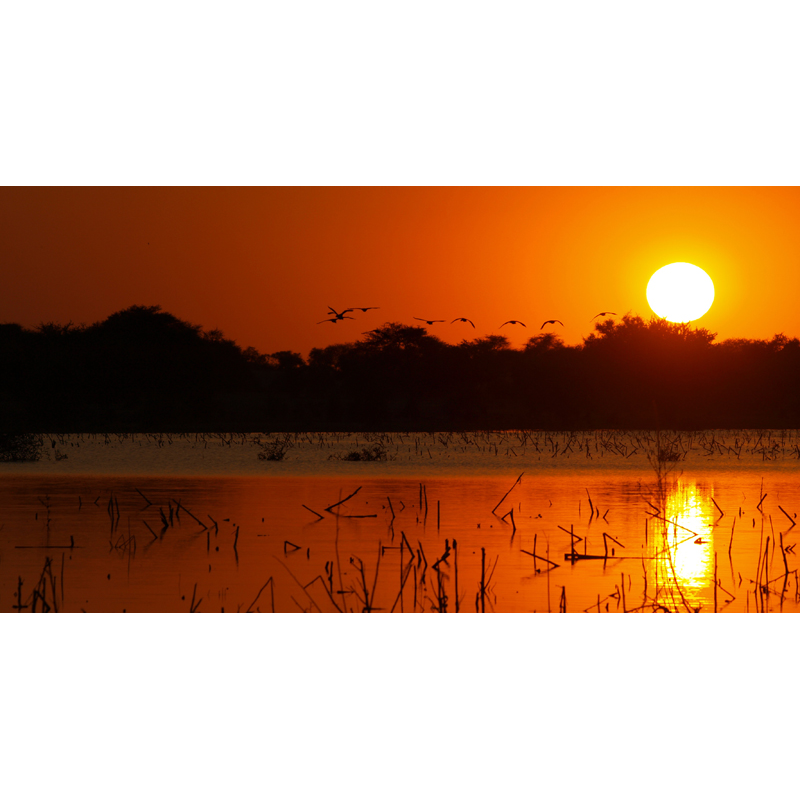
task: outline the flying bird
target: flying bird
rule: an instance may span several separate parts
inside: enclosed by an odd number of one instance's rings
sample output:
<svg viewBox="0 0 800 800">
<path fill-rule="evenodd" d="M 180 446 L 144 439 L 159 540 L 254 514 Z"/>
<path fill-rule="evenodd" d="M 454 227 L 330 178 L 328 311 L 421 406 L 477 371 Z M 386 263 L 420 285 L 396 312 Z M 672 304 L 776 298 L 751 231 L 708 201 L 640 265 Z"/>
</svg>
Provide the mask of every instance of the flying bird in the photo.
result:
<svg viewBox="0 0 800 800">
<path fill-rule="evenodd" d="M 329 310 L 328 315 L 335 315 L 338 320 L 344 318 L 344 315 L 354 310 L 354 309 L 350 308 L 346 308 L 343 312 L 338 312 L 330 306 L 328 306 Z"/>
<path fill-rule="evenodd" d="M 502 328 L 504 325 L 509 324 L 519 324 L 523 326 L 524 327 L 528 327 L 523 322 L 516 320 L 510 320 L 508 321 L 503 323 L 500 327 Z"/>
<path fill-rule="evenodd" d="M 475 326 L 473 322 L 469 319 L 464 317 L 460 317 L 453 320 L 452 320 L 451 324 L 452 324 L 456 321 L 467 322 L 472 325 L 473 329 Z"/>
<path fill-rule="evenodd" d="M 369 310 L 375 310 L 381 308 L 379 307 L 354 307 L 346 310 L 344 313 L 351 311 L 359 310 L 360 311 L 365 312 Z"/>
<path fill-rule="evenodd" d="M 323 320 L 315 324 L 321 324 L 325 322 L 329 322 L 336 323 L 342 321 L 346 319 L 351 320 L 356 318 L 345 316 L 344 315 Z"/>
<path fill-rule="evenodd" d="M 414 317 L 414 319 L 425 322 L 427 325 L 431 325 L 436 322 L 444 322 L 447 320 L 427 320 L 420 318 Z"/>
<path fill-rule="evenodd" d="M 607 311 L 605 312 L 601 312 L 595 315 L 590 321 L 594 320 L 596 317 L 601 316 L 605 317 L 607 315 L 618 315 L 614 312 Z"/>
<path fill-rule="evenodd" d="M 563 326 L 563 322 L 557 319 L 551 319 L 546 321 L 540 326 L 540 331 L 545 325 L 550 324 L 558 323 Z"/>
</svg>

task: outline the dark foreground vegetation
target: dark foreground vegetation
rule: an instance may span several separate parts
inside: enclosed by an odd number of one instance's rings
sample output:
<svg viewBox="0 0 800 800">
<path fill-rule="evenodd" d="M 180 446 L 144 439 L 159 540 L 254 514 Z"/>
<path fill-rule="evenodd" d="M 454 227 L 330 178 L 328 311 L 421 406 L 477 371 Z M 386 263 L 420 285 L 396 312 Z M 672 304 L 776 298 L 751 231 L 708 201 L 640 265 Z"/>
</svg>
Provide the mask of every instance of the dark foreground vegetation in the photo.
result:
<svg viewBox="0 0 800 800">
<path fill-rule="evenodd" d="M 450 346 L 420 327 L 389 323 L 354 342 L 313 349 L 307 359 L 287 350 L 266 355 L 251 348 L 243 349 L 217 331 L 205 331 L 155 307 L 133 306 L 91 326 L 44 324 L 32 331 L 15 324 L 0 324 L 0 432 L 15 435 L 26 432 L 128 431 L 435 430 L 526 428 L 573 430 L 599 428 L 799 428 L 800 420 L 800 341 L 778 334 L 771 340 L 729 340 L 717 343 L 708 330 L 633 316 L 600 322 L 580 346 L 567 346 L 553 333 L 533 335 L 522 349 L 512 349 L 504 336 L 492 335 Z"/>
</svg>

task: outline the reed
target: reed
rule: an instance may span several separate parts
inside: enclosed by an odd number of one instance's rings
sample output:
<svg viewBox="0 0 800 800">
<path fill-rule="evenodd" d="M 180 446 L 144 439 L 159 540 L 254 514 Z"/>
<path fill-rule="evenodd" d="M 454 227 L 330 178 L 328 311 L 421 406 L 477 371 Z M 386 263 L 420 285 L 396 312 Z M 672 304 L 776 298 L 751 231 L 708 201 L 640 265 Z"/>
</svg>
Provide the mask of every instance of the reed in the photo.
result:
<svg viewBox="0 0 800 800">
<path fill-rule="evenodd" d="M 317 521 L 325 519 L 324 518 L 324 516 L 315 511 L 304 504 L 301 504 L 303 508 L 304 508 L 314 514 L 318 517 Z"/>
<path fill-rule="evenodd" d="M 386 495 L 387 516 L 372 514 L 346 514 L 341 506 L 358 493 L 361 487 L 351 494 L 326 508 L 326 512 L 336 517 L 337 539 L 332 541 L 324 537 L 304 538 L 304 534 L 311 533 L 310 519 L 301 518 L 303 513 L 312 513 L 315 522 L 322 521 L 326 516 L 309 505 L 297 503 L 296 510 L 300 518 L 296 527 L 285 531 L 293 540 L 285 539 L 284 556 L 288 557 L 298 549 L 306 552 L 306 562 L 292 564 L 302 585 L 314 595 L 319 605 L 329 611 L 339 609 L 379 611 L 383 605 L 386 610 L 438 612 L 463 611 L 460 589 L 477 578 L 476 610 L 491 610 L 496 599 L 491 590 L 494 574 L 501 574 L 504 588 L 513 570 L 523 566 L 528 567 L 528 573 L 519 587 L 521 606 L 528 602 L 524 597 L 527 580 L 535 581 L 542 571 L 550 572 L 559 565 L 540 553 L 538 535 L 549 522 L 537 522 L 541 515 L 521 517 L 521 506 L 514 508 L 512 502 L 503 515 L 499 515 L 510 495 L 525 473 L 521 473 L 491 512 L 511 529 L 511 542 L 515 541 L 517 529 L 524 531 L 530 526 L 530 534 L 533 538 L 532 546 L 510 548 L 510 560 L 499 566 L 498 558 L 486 559 L 486 550 L 491 550 L 491 540 L 476 541 L 474 536 L 465 540 L 465 534 L 459 535 L 461 548 L 451 539 L 445 539 L 443 554 L 440 544 L 433 543 L 432 532 L 419 531 L 418 545 L 411 547 L 409 539 L 414 538 L 411 527 L 405 526 L 405 531 L 395 531 L 393 526 L 405 505 L 399 497 Z M 595 545 L 596 554 L 588 550 L 587 524 L 600 519 L 608 526 L 609 508 L 602 509 L 587 487 L 581 486 L 577 494 L 586 495 L 590 518 L 561 519 L 557 529 L 568 534 L 569 546 L 557 548 L 573 565 L 582 560 L 617 558 L 616 549 L 630 548 L 644 540 L 644 547 L 636 557 L 643 570 L 641 600 L 637 590 L 635 603 L 628 609 L 627 600 L 633 583 L 630 571 L 626 583 L 617 587 L 619 611 L 626 613 L 648 609 L 655 611 L 697 611 L 697 603 L 694 594 L 686 590 L 686 584 L 679 567 L 683 543 L 693 539 L 702 545 L 711 540 L 704 531 L 691 531 L 669 512 L 665 514 L 664 495 L 657 490 L 636 511 L 640 518 L 633 520 L 628 512 L 613 534 L 605 533 L 602 550 Z M 786 529 L 775 531 L 765 503 L 769 494 L 774 494 L 773 486 L 762 483 L 756 512 L 751 506 L 751 524 L 754 529 L 758 511 L 763 515 L 760 542 L 748 542 L 746 530 L 735 539 L 736 520 L 742 517 L 744 526 L 748 515 L 740 506 L 731 524 L 728 551 L 733 589 L 736 585 L 736 571 L 732 563 L 733 544 L 737 542 L 737 554 L 746 552 L 748 547 L 757 546 L 757 564 L 744 560 L 736 564 L 741 570 L 738 575 L 739 586 L 747 586 L 744 598 L 740 591 L 730 593 L 720 580 L 718 551 L 714 553 L 713 564 L 708 566 L 707 588 L 703 601 L 703 610 L 725 611 L 732 602 L 734 610 L 753 605 L 748 596 L 752 582 L 756 611 L 777 610 L 777 604 L 800 602 L 800 588 L 795 571 L 789 569 L 788 556 L 794 553 L 792 544 L 787 544 Z M 467 449 L 496 458 L 521 458 L 526 452 L 544 458 L 638 458 L 644 459 L 644 453 L 632 434 L 593 432 L 589 434 L 558 434 L 538 432 L 479 432 L 461 435 L 449 434 L 406 436 L 395 434 L 390 444 L 386 437 L 386 445 L 397 449 L 397 455 L 405 452 L 409 446 L 427 461 L 445 454 L 448 448 L 454 453 Z M 100 508 L 103 524 L 110 526 L 109 551 L 113 556 L 125 554 L 130 562 L 136 553 L 138 536 L 129 531 L 132 523 L 135 531 L 138 518 L 151 534 L 146 550 L 160 537 L 155 528 L 163 525 L 162 538 L 167 528 L 175 529 L 182 526 L 181 514 L 186 510 L 181 501 L 170 499 L 166 508 L 155 505 L 167 498 L 156 497 L 155 504 L 142 489 L 130 486 L 124 490 L 105 491 L 108 505 Z M 780 434 L 768 432 L 737 434 L 702 432 L 695 434 L 662 434 L 662 443 L 671 442 L 679 461 L 666 461 L 666 469 L 684 460 L 687 453 L 705 456 L 744 459 L 748 453 L 771 461 L 782 446 Z M 37 611 L 43 610 L 45 601 L 51 610 L 56 606 L 62 610 L 64 603 L 64 573 L 72 568 L 66 555 L 74 551 L 76 555 L 93 540 L 79 538 L 81 546 L 76 545 L 74 536 L 68 544 L 52 543 L 9 543 L 21 554 L 34 548 L 63 549 L 61 574 L 54 568 L 56 603 L 52 599 L 53 589 L 48 575 L 46 588 L 36 583 L 35 605 Z M 353 526 L 343 523 L 341 528 L 342 538 L 339 542 L 339 519 L 368 519 L 378 517 L 389 523 L 390 545 L 379 544 L 380 552 L 374 575 L 367 576 L 369 559 L 364 553 L 373 545 L 381 529 L 374 525 Z M 345 433 L 333 434 L 292 434 L 295 448 L 327 448 L 348 441 Z M 201 435 L 194 437 L 200 447 L 238 447 L 255 438 L 236 435 L 217 436 Z M 315 610 L 313 604 L 295 591 L 296 600 L 291 600 L 283 585 L 278 581 L 278 591 L 271 585 L 272 594 L 279 608 L 284 604 L 291 609 Z M 118 529 L 123 505 L 133 499 L 133 493 L 140 497 L 139 512 L 131 512 L 128 532 L 123 535 Z M 207 515 L 209 523 L 200 522 L 200 515 L 187 511 L 183 517 L 193 516 L 198 523 L 198 531 L 207 533 L 206 552 L 210 551 L 211 528 L 217 536 L 220 527 L 211 515 Z M 49 510 L 52 530 L 62 523 L 62 514 L 75 514 L 75 504 L 69 500 L 69 508 L 58 506 Z M 419 525 L 426 524 L 426 511 L 430 510 L 426 484 L 419 482 Z M 43 496 L 33 502 L 38 510 L 39 530 L 46 527 L 47 499 Z M 150 440 L 159 447 L 173 446 L 182 438 L 176 435 L 155 437 Z M 381 557 L 394 558 L 394 551 L 400 551 L 398 569 L 379 569 Z M 570 577 L 558 590 L 566 598 L 573 585 L 579 585 L 579 577 L 570 569 Z M 354 560 L 352 568 L 343 567 L 339 553 L 344 541 L 348 551 L 341 550 L 346 564 L 351 552 L 360 559 L 361 569 Z M 81 519 L 89 535 L 93 517 L 90 500 Z M 441 505 L 448 502 L 447 496 L 436 499 L 436 530 L 441 531 Z M 797 519 L 781 504 L 775 504 L 789 523 L 788 530 L 793 530 Z M 238 563 L 238 535 L 248 529 L 232 525 L 233 545 Z M 705 502 L 715 507 L 719 520 L 726 514 L 716 499 L 705 495 Z M 591 581 L 608 582 L 599 571 L 581 570 Z M 597 592 L 597 602 L 590 610 L 603 611 L 603 599 L 610 587 Z M 795 435 L 790 453 L 787 445 L 786 455 L 796 462 L 800 449 Z M 14 597 L 14 611 L 30 609 L 25 597 Z M 639 434 L 642 447 L 653 447 L 656 439 L 650 434 Z M 440 555 L 427 562 L 424 545 L 435 548 Z M 559 595 L 549 594 L 549 574 L 547 606 L 560 605 Z M 191 542 L 167 543 L 167 548 L 192 546 Z M 373 435 L 360 434 L 362 444 L 376 441 Z M 281 539 L 263 543 L 280 551 Z M 36 577 L 20 570 L 20 578 L 31 582 Z M 78 511 L 82 509 L 82 497 L 77 492 L 71 497 L 78 500 Z M 584 604 L 582 595 L 577 599 L 573 597 L 572 606 L 577 610 L 575 603 Z M 540 610 L 544 604 L 544 598 L 538 596 L 536 603 Z M 413 583 L 414 605 L 410 604 L 412 590 L 408 581 Z M 264 597 L 263 592 L 258 602 L 265 608 Z M 107 443 L 114 444 L 116 438 L 111 434 Z M 769 521 L 770 532 L 764 532 L 765 522 Z M 322 591 L 327 595 L 331 602 L 323 601 Z M 314 557 L 310 552 L 310 544 L 315 544 Z M 675 491 L 670 485 L 664 485 L 667 492 Z M 455 524 L 460 524 L 457 506 Z M 488 525 L 483 525 L 483 530 L 489 537 Z M 515 525 L 517 516 L 522 520 L 520 526 Z M 582 521 L 585 528 L 575 531 Z M 415 525 L 413 514 L 408 525 Z M 251 602 L 248 597 L 241 610 Z M 568 508 L 574 510 L 571 497 Z M 427 576 L 428 565 L 434 571 Z M 644 518 L 644 532 L 639 526 Z M 318 581 L 324 585 L 322 590 L 317 586 Z M 29 600 L 35 600 L 31 589 Z M 338 588 L 335 575 L 339 571 Z M 196 595 L 190 607 L 197 603 Z M 691 536 L 682 536 L 682 530 Z M 198 541 L 198 551 L 203 549 Z M 777 555 L 778 565 L 773 564 Z"/>
<path fill-rule="evenodd" d="M 333 508 L 335 508 L 341 505 L 346 502 L 353 497 L 360 491 L 362 487 L 360 485 L 356 490 L 349 495 L 343 499 L 341 499 L 337 502 L 332 504 L 324 509 L 326 511 L 331 512 Z"/>
<path fill-rule="evenodd" d="M 514 482 L 511 487 L 506 493 L 492 510 L 493 515 L 499 507 L 504 501 L 515 487 L 517 485 L 521 482 L 521 479 L 524 474 L 524 470 Z"/>
</svg>

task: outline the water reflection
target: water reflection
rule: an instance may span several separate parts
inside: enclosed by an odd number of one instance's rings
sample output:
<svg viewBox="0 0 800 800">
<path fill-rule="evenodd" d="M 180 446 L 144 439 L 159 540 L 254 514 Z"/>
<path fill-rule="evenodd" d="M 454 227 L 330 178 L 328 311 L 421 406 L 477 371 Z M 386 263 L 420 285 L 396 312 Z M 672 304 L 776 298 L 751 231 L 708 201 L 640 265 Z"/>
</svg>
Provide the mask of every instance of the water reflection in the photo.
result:
<svg viewBox="0 0 800 800">
<path fill-rule="evenodd" d="M 704 484 L 678 479 L 672 482 L 663 484 L 657 492 L 657 505 L 664 510 L 662 519 L 655 518 L 655 536 L 650 544 L 651 555 L 655 569 L 656 592 L 660 601 L 668 600 L 667 605 L 691 606 L 692 610 L 708 601 L 709 588 L 713 583 L 714 560 L 713 537 L 714 506 L 711 497 L 711 488 Z"/>
<path fill-rule="evenodd" d="M 55 591 L 60 611 L 272 611 L 360 611 L 368 601 L 373 610 L 468 612 L 485 598 L 486 611 L 669 612 L 770 610 L 768 602 L 753 601 L 753 579 L 766 572 L 772 578 L 794 566 L 770 540 L 770 563 L 759 571 L 766 548 L 770 510 L 800 508 L 798 481 L 766 481 L 751 471 L 718 475 L 681 474 L 655 491 L 650 473 L 632 481 L 600 469 L 592 474 L 526 475 L 496 513 L 491 513 L 519 475 L 427 478 L 344 476 L 271 477 L 103 476 L 7 476 L 0 486 L 0 613 L 17 612 L 19 585 L 27 612 L 45 575 L 48 603 Z M 774 609 L 800 611 L 800 584 Z M 358 489 L 338 515 L 323 509 Z M 582 537 L 577 549 L 594 558 L 569 561 L 575 535 Z M 714 551 L 720 583 L 714 598 Z M 612 537 L 606 559 L 603 533 Z M 714 500 L 727 512 L 721 521 Z M 755 503 L 768 492 L 761 509 Z M 589 516 L 589 496 L 595 513 Z"/>
</svg>

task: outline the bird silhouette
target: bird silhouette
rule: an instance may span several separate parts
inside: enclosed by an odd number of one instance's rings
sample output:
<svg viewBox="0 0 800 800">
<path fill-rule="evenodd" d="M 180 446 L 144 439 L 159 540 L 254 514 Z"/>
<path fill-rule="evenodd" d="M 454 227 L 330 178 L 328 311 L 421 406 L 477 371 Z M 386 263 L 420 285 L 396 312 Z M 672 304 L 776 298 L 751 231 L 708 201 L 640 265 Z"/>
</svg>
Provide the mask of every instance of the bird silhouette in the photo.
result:
<svg viewBox="0 0 800 800">
<path fill-rule="evenodd" d="M 540 331 L 545 325 L 550 324 L 558 323 L 563 326 L 563 322 L 557 319 L 551 319 L 546 321 L 540 326 Z"/>
<path fill-rule="evenodd" d="M 375 310 L 381 308 L 379 307 L 354 307 L 346 310 L 344 313 L 351 311 L 359 310 L 360 311 L 365 312 L 369 310 Z"/>
<path fill-rule="evenodd" d="M 345 316 L 343 311 L 342 316 L 338 316 L 331 318 L 326 319 L 321 321 L 315 324 L 321 324 L 325 322 L 329 322 L 336 323 L 342 321 L 346 319 L 351 320 L 356 318 Z"/>
<path fill-rule="evenodd" d="M 335 315 L 338 320 L 344 318 L 344 315 L 354 310 L 355 309 L 349 308 L 345 308 L 342 312 L 338 312 L 330 306 L 328 306 L 329 310 L 328 315 Z"/>
<path fill-rule="evenodd" d="M 607 311 L 605 312 L 601 312 L 595 315 L 590 321 L 593 321 L 596 317 L 601 316 L 605 317 L 607 315 L 618 315 L 614 312 Z"/>
<path fill-rule="evenodd" d="M 447 320 L 428 320 L 420 318 L 414 317 L 414 319 L 425 322 L 427 325 L 431 325 L 436 322 L 444 322 Z"/>
<path fill-rule="evenodd" d="M 452 324 L 456 321 L 467 322 L 472 325 L 473 329 L 475 326 L 473 322 L 469 319 L 464 317 L 460 317 L 453 320 L 452 320 L 451 324 Z"/>
<path fill-rule="evenodd" d="M 510 320 L 508 321 L 503 323 L 500 327 L 502 328 L 504 325 L 509 324 L 519 324 L 523 326 L 524 327 L 528 327 L 523 322 L 516 320 Z"/>
</svg>

